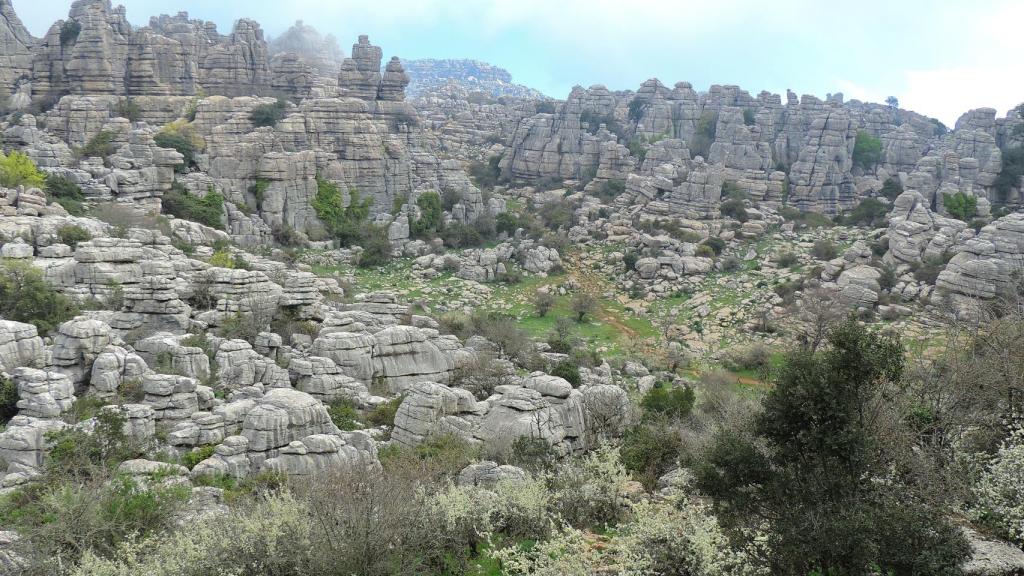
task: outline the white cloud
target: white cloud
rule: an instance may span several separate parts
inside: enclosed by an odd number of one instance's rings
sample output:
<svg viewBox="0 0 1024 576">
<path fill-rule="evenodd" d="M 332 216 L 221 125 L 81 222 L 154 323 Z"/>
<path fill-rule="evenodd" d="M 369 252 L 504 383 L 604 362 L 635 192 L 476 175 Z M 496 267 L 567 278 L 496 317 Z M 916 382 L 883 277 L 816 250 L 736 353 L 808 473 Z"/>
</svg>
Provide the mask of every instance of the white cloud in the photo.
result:
<svg viewBox="0 0 1024 576">
<path fill-rule="evenodd" d="M 974 108 L 989 107 L 995 108 L 1000 116 L 1024 100 L 1024 76 L 1018 66 L 990 67 L 955 68 L 924 70 L 911 70 L 906 73 L 906 87 L 901 96 L 901 106 L 939 119 L 951 127 L 962 113 Z"/>
</svg>

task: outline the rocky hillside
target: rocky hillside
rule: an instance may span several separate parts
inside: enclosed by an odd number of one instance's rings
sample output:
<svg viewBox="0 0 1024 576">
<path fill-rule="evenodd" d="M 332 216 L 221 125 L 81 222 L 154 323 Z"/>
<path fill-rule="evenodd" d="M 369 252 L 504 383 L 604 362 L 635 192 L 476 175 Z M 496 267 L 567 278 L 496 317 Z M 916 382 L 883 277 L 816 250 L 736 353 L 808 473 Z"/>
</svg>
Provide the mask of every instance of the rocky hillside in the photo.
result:
<svg viewBox="0 0 1024 576">
<path fill-rule="evenodd" d="M 109 0 L 78 0 L 41 40 L 26 32 L 8 0 L 0 4 L 0 388 L 0 575 L 419 574 L 966 574 L 1011 576 L 1023 571 L 1021 388 L 1021 268 L 1024 264 L 1024 111 L 968 110 L 953 127 L 896 106 L 804 96 L 645 81 L 635 92 L 579 87 L 555 101 L 513 83 L 506 71 L 476 61 L 401 61 L 360 35 L 345 58 L 336 40 L 301 22 L 269 41 L 257 22 L 240 18 L 229 34 L 180 12 L 135 28 Z"/>
<path fill-rule="evenodd" d="M 404 61 L 405 68 L 410 77 L 409 93 L 411 97 L 419 97 L 441 92 L 464 91 L 468 94 L 477 93 L 495 99 L 503 97 L 541 99 L 545 96 L 538 91 L 522 85 L 513 83 L 512 75 L 506 70 L 487 63 L 474 60 L 457 60 L 420 59 Z"/>
</svg>

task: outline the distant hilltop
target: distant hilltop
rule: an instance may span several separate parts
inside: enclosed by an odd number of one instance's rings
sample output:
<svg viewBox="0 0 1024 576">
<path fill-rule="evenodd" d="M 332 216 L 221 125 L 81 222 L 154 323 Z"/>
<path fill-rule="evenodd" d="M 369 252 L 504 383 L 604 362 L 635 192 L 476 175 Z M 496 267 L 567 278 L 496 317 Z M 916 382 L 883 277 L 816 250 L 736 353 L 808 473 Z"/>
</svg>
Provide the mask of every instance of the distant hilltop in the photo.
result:
<svg viewBox="0 0 1024 576">
<path fill-rule="evenodd" d="M 416 60 L 403 60 L 404 67 L 410 78 L 409 95 L 415 97 L 442 90 L 451 83 L 470 92 L 485 92 L 494 97 L 509 96 L 523 98 L 546 98 L 541 92 L 523 85 L 513 83 L 512 75 L 506 70 L 485 62 L 468 59 L 420 59 Z"/>
</svg>

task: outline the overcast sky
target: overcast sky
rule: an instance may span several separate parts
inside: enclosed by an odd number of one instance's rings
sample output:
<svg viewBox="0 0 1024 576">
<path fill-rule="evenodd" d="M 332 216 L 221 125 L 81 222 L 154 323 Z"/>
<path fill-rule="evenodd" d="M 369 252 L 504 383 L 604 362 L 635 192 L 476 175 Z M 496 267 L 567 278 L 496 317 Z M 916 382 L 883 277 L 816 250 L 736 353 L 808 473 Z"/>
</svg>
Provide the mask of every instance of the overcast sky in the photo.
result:
<svg viewBox="0 0 1024 576">
<path fill-rule="evenodd" d="M 192 17 L 215 21 L 224 33 L 238 17 L 255 18 L 272 37 L 299 19 L 337 37 L 347 55 L 358 34 L 369 34 L 372 42 L 383 47 L 386 58 L 475 58 L 507 68 L 516 81 L 563 99 L 574 85 L 603 84 L 613 89 L 635 89 L 644 79 L 656 77 L 669 86 L 684 79 L 702 91 L 712 84 L 737 84 L 755 94 L 763 89 L 783 94 L 787 88 L 824 97 L 826 93 L 843 92 L 846 97 L 880 102 L 894 94 L 903 106 L 938 118 L 951 126 L 964 110 L 985 106 L 997 108 L 1000 116 L 1024 99 L 1024 69 L 1020 57 L 1024 3 L 1020 0 L 863 0 L 839 3 L 816 0 L 776 0 L 771 3 L 737 0 L 113 0 L 126 6 L 128 20 L 144 26 L 152 15 L 188 11 Z M 41 37 L 52 22 L 65 16 L 72 0 L 12 0 L 16 10 L 32 33 Z"/>
</svg>

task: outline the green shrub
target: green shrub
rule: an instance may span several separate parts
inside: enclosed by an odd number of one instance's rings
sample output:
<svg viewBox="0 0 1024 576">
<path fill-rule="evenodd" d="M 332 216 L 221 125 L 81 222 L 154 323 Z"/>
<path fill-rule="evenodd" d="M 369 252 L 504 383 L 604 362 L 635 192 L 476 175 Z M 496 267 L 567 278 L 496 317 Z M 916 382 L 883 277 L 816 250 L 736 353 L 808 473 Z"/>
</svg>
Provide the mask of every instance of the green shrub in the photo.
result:
<svg viewBox="0 0 1024 576">
<path fill-rule="evenodd" d="M 625 468 L 636 476 L 649 490 L 655 487 L 659 478 L 676 466 L 682 449 L 682 443 L 679 433 L 664 422 L 657 420 L 644 423 L 630 429 L 625 433 L 620 450 L 620 458 Z"/>
<path fill-rule="evenodd" d="M 96 157 L 105 158 L 115 153 L 116 149 L 113 142 L 116 133 L 106 130 L 102 130 L 87 141 L 85 145 L 79 148 L 75 149 L 75 155 L 79 158 L 83 158 Z"/>
<path fill-rule="evenodd" d="M 57 233 L 62 243 L 75 248 L 79 242 L 83 242 L 91 240 L 91 234 L 85 229 L 77 225 L 65 225 L 58 229 Z"/>
<path fill-rule="evenodd" d="M 498 215 L 495 220 L 496 233 L 504 233 L 510 236 L 512 236 L 522 225 L 516 215 L 508 212 L 505 212 Z"/>
<path fill-rule="evenodd" d="M 254 127 L 274 127 L 281 120 L 285 117 L 287 109 L 287 102 L 283 99 L 278 99 L 275 103 L 258 105 L 250 113 L 249 118 Z"/>
<path fill-rule="evenodd" d="M 194 448 L 190 451 L 185 453 L 182 457 L 182 464 L 191 470 L 199 463 L 213 456 L 215 449 L 215 445 L 205 445 Z"/>
<path fill-rule="evenodd" d="M 730 199 L 723 202 L 720 207 L 720 211 L 723 217 L 730 217 L 742 223 L 747 221 L 749 217 L 743 201 L 738 199 Z"/>
<path fill-rule="evenodd" d="M 367 414 L 366 421 L 373 426 L 394 426 L 394 422 L 395 416 L 403 398 L 397 397 L 377 406 Z"/>
<path fill-rule="evenodd" d="M 977 197 L 960 192 L 952 194 L 943 193 L 943 204 L 946 211 L 955 218 L 966 222 L 977 215 Z"/>
<path fill-rule="evenodd" d="M 64 177 L 53 174 L 48 174 L 45 180 L 45 188 L 51 200 L 60 205 L 71 215 L 76 216 L 82 216 L 85 212 L 85 208 L 82 203 L 85 199 L 80 187 L 72 181 Z"/>
<path fill-rule="evenodd" d="M 702 243 L 703 244 L 698 245 L 695 251 L 695 256 L 699 257 L 708 258 L 715 258 L 717 255 L 714 250 L 710 245 Z"/>
<path fill-rule="evenodd" d="M 116 111 L 117 116 L 128 119 L 131 122 L 138 122 L 141 118 L 141 109 L 133 98 L 123 98 L 118 100 Z"/>
<path fill-rule="evenodd" d="M 771 363 L 771 350 L 765 345 L 761 343 L 755 343 L 750 345 L 732 348 L 727 351 L 723 360 L 723 364 L 730 370 L 737 371 L 763 371 L 769 368 Z"/>
<path fill-rule="evenodd" d="M 701 242 L 701 246 L 707 246 L 711 248 L 716 256 L 721 254 L 726 247 L 726 242 L 719 237 L 715 236 L 716 237 L 710 237 Z"/>
<path fill-rule="evenodd" d="M 795 265 L 799 262 L 799 258 L 795 253 L 790 251 L 786 251 L 778 255 L 775 260 L 777 265 L 781 267 L 787 268 L 791 267 Z"/>
<path fill-rule="evenodd" d="M 751 108 L 745 108 L 743 111 L 743 118 L 745 126 L 752 126 L 756 125 L 756 111 Z"/>
<path fill-rule="evenodd" d="M 689 414 L 694 404 L 695 394 L 692 388 L 659 383 L 646 394 L 641 402 L 641 406 L 645 412 L 644 417 L 649 418 L 653 416 L 658 416 L 670 418 L 683 418 Z"/>
<path fill-rule="evenodd" d="M 1024 146 L 1020 146 L 1003 151 L 1001 169 L 994 183 L 994 187 L 997 193 L 997 202 L 1004 205 L 1010 198 L 1010 194 L 1019 188 L 1022 176 L 1024 176 Z"/>
<path fill-rule="evenodd" d="M 164 211 L 176 217 L 200 223 L 213 228 L 221 229 L 224 210 L 224 199 L 221 194 L 211 190 L 204 197 L 199 197 L 191 193 L 180 184 L 175 182 L 171 190 L 163 196 L 163 205 Z"/>
<path fill-rule="evenodd" d="M 221 268 L 232 269 L 236 268 L 235 263 L 235 259 L 230 250 L 226 248 L 214 251 L 208 261 L 211 266 Z"/>
<path fill-rule="evenodd" d="M 902 184 L 898 177 L 890 177 L 884 182 L 880 192 L 882 196 L 892 201 L 902 194 L 904 189 Z"/>
<path fill-rule="evenodd" d="M 886 217 L 890 208 L 876 198 L 869 197 L 861 201 L 853 210 L 846 214 L 840 219 L 842 223 L 852 226 L 865 226 L 871 228 L 876 228 L 885 225 Z"/>
<path fill-rule="evenodd" d="M 487 164 L 480 162 L 474 162 L 469 165 L 469 173 L 475 184 L 482 190 L 492 190 L 494 186 L 502 183 L 501 171 L 499 165 L 502 156 L 493 156 L 488 159 Z"/>
<path fill-rule="evenodd" d="M 91 432 L 78 428 L 67 428 L 47 433 L 46 438 L 50 444 L 51 450 L 45 463 L 45 472 L 48 477 L 82 479 L 107 477 L 120 462 L 137 457 L 142 453 L 141 446 L 136 445 L 124 431 L 125 415 L 115 410 L 100 410 L 95 415 L 96 423 Z"/>
<path fill-rule="evenodd" d="M 647 102 L 635 96 L 628 105 L 628 118 L 635 123 L 641 121 Z"/>
<path fill-rule="evenodd" d="M 606 180 L 601 183 L 596 192 L 597 196 L 605 203 L 610 203 L 617 197 L 625 191 L 625 181 L 620 179 L 612 179 L 610 180 Z"/>
<path fill-rule="evenodd" d="M 350 431 L 363 428 L 359 421 L 359 414 L 353 402 L 348 399 L 340 399 L 332 402 L 328 407 L 328 413 L 333 423 L 340 429 L 344 431 Z"/>
<path fill-rule="evenodd" d="M 333 183 L 325 179 L 317 177 L 317 192 L 311 204 L 315 211 L 319 220 L 324 224 L 330 234 L 339 240 L 344 247 L 355 244 L 362 240 L 366 231 L 364 226 L 369 216 L 372 198 L 362 199 L 357 189 L 349 189 L 349 202 L 346 207 L 341 190 Z"/>
<path fill-rule="evenodd" d="M 453 222 L 443 228 L 441 236 L 445 244 L 452 248 L 465 248 L 479 246 L 484 243 L 483 237 L 475 227 L 458 222 Z"/>
<path fill-rule="evenodd" d="M 691 142 L 688 143 L 690 151 L 694 157 L 701 156 L 707 158 L 712 144 L 715 140 L 717 128 L 718 116 L 717 112 L 708 110 L 703 112 L 697 123 L 697 128 Z"/>
<path fill-rule="evenodd" d="M 924 258 L 921 264 L 914 271 L 913 275 L 916 280 L 927 284 L 934 285 L 940 273 L 943 271 L 951 256 L 947 254 L 942 256 L 933 256 Z"/>
<path fill-rule="evenodd" d="M 535 110 L 537 114 L 554 114 L 556 111 L 555 102 L 550 100 L 543 100 L 536 102 Z"/>
<path fill-rule="evenodd" d="M 450 188 L 445 189 L 441 197 L 443 207 L 445 211 L 451 211 L 455 206 L 463 201 L 463 194 L 458 190 Z"/>
<path fill-rule="evenodd" d="M 5 426 L 8 421 L 17 414 L 18 410 L 16 404 L 20 398 L 17 385 L 11 379 L 0 376 L 0 427 Z"/>
<path fill-rule="evenodd" d="M 76 42 L 82 28 L 81 24 L 77 21 L 73 19 L 69 19 L 61 25 L 59 37 L 61 46 L 65 48 Z"/>
<path fill-rule="evenodd" d="M 433 191 L 420 194 L 416 201 L 417 206 L 420 210 L 420 214 L 418 219 L 412 222 L 411 231 L 413 238 L 424 239 L 433 239 L 443 228 L 443 209 L 442 200 L 438 193 Z"/>
<path fill-rule="evenodd" d="M 372 224 L 364 224 L 360 231 L 359 244 L 364 250 L 359 254 L 358 266 L 362 268 L 370 268 L 385 265 L 392 259 L 393 250 L 388 235 L 386 227 Z"/>
<path fill-rule="evenodd" d="M 888 236 L 882 236 L 877 239 L 871 243 L 871 248 L 873 255 L 880 257 L 887 253 L 889 248 L 889 240 Z"/>
<path fill-rule="evenodd" d="M 881 157 L 882 148 L 880 139 L 863 130 L 858 130 L 855 139 L 855 144 L 852 156 L 853 164 L 867 171 L 873 169 L 878 163 Z"/>
<path fill-rule="evenodd" d="M 0 150 L 0 186 L 7 188 L 15 188 L 19 186 L 34 187 L 42 187 L 45 182 L 44 174 L 38 170 L 33 161 L 23 153 L 14 151 L 6 155 Z"/>
<path fill-rule="evenodd" d="M 46 334 L 63 322 L 74 317 L 78 311 L 73 302 L 65 296 L 58 292 L 45 281 L 42 271 L 28 263 L 19 261 L 2 261 L 0 265 L 0 316 L 6 319 L 35 325 L 41 334 Z"/>
<path fill-rule="evenodd" d="M 838 248 L 831 240 L 823 239 L 814 241 L 812 248 L 811 253 L 816 259 L 823 260 L 830 260 L 836 258 L 838 254 Z"/>
<path fill-rule="evenodd" d="M 880 288 L 884 290 L 891 290 L 898 283 L 898 278 L 894 267 L 887 264 L 883 264 L 880 269 L 880 275 L 878 279 Z"/>
<path fill-rule="evenodd" d="M 571 384 L 574 388 L 579 387 L 582 381 L 578 366 L 570 360 L 561 360 L 551 369 L 550 374 L 564 379 Z"/>
<path fill-rule="evenodd" d="M 729 272 L 736 271 L 741 269 L 743 265 L 742 261 L 738 257 L 734 255 L 728 255 L 720 261 L 721 270 Z"/>
<path fill-rule="evenodd" d="M 186 136 L 179 133 L 165 132 L 161 131 L 154 136 L 154 141 L 158 147 L 174 149 L 184 157 L 184 163 L 174 168 L 178 173 L 185 173 L 189 171 L 189 168 L 195 165 L 195 146 L 191 139 Z"/>
</svg>

